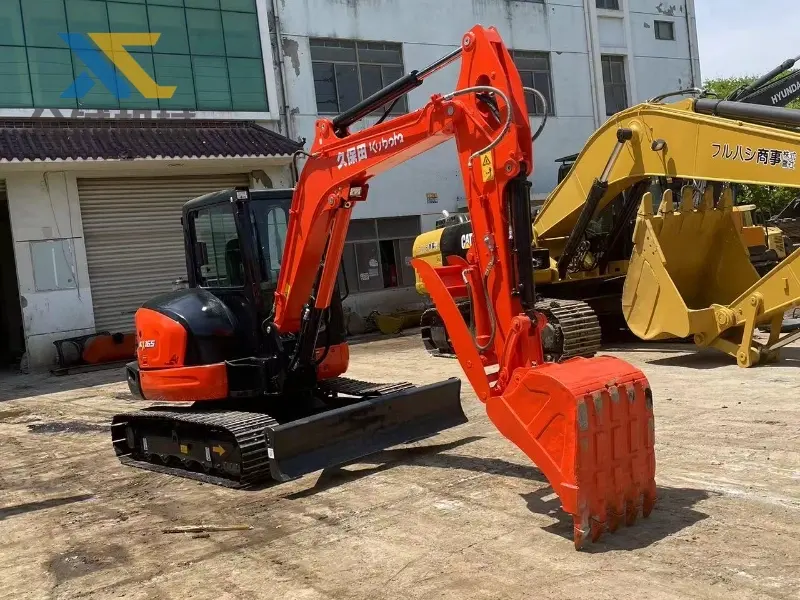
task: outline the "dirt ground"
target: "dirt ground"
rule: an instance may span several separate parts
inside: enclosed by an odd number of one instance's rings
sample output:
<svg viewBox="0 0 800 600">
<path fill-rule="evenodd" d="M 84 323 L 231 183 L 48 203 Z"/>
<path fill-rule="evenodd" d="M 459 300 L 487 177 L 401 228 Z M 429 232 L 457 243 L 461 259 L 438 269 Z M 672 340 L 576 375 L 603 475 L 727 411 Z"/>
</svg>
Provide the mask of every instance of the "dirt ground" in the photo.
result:
<svg viewBox="0 0 800 600">
<path fill-rule="evenodd" d="M 652 517 L 620 530 L 582 552 L 574 551 L 569 524 L 541 473 L 515 447 L 496 432 L 466 383 L 462 399 L 470 422 L 418 444 L 391 449 L 355 465 L 256 491 L 237 491 L 121 466 L 111 448 L 108 426 L 112 413 L 136 408 L 119 370 L 64 377 L 7 376 L 0 384 L 0 598 L 250 599 L 527 598 L 799 598 L 800 586 L 800 348 L 787 348 L 781 364 L 742 371 L 719 353 L 697 353 L 688 346 L 640 346 L 608 351 L 641 367 L 649 377 L 655 397 L 659 500 Z M 428 357 L 413 331 L 407 336 L 354 345 L 350 377 L 427 383 L 462 373 L 454 360 Z M 252 530 L 214 533 L 205 538 L 161 533 L 164 526 L 201 524 L 252 525 Z"/>
</svg>

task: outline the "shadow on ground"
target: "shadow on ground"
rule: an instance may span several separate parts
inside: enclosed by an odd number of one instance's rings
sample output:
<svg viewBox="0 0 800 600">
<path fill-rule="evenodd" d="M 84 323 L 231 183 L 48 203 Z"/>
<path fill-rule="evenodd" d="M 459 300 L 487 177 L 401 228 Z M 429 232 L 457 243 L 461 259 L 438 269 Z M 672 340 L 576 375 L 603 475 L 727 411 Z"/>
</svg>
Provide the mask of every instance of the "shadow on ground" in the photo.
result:
<svg viewBox="0 0 800 600">
<path fill-rule="evenodd" d="M 72 503 L 85 501 L 94 497 L 90 494 L 83 494 L 64 497 L 56 498 L 4 507 L 0 507 L 0 521 L 10 517 L 46 509 L 53 508 Z"/>
<path fill-rule="evenodd" d="M 117 367 L 77 374 L 58 376 L 47 373 L 24 374 L 7 370 L 0 370 L 0 402 L 54 393 L 64 392 L 84 388 L 126 382 L 126 376 L 124 367 Z M 129 399 L 127 387 L 124 393 L 120 399 Z M 87 397 L 93 395 L 91 391 L 87 391 Z"/>
<path fill-rule="evenodd" d="M 647 547 L 700 521 L 706 519 L 708 515 L 693 509 L 697 503 L 708 498 L 712 494 L 705 490 L 685 488 L 657 487 L 657 504 L 648 518 L 643 518 L 640 511 L 636 522 L 629 526 L 622 525 L 613 533 L 605 532 L 595 544 L 587 542 L 581 550 L 590 553 L 600 553 L 623 550 L 633 550 Z M 573 517 L 560 509 L 560 502 L 549 487 L 543 490 L 521 494 L 531 512 L 551 516 L 556 522 L 542 529 L 569 540 L 573 541 Z"/>
<path fill-rule="evenodd" d="M 539 483 L 547 483 L 546 477 L 534 466 L 517 464 L 499 458 L 466 456 L 447 452 L 483 438 L 481 436 L 473 436 L 444 444 L 387 450 L 378 454 L 359 460 L 359 464 L 376 464 L 372 467 L 355 470 L 338 467 L 324 470 L 313 487 L 287 495 L 285 499 L 296 500 L 310 497 L 318 493 L 398 466 L 409 465 L 448 469 L 458 469 L 475 472 L 513 477 Z M 597 543 L 585 545 L 584 550 L 593 553 L 644 548 L 704 519 L 709 516 L 694 509 L 694 505 L 710 496 L 709 492 L 700 489 L 659 487 L 656 507 L 647 519 L 640 517 L 634 525 L 629 527 L 621 526 L 614 534 L 605 534 Z M 573 541 L 573 526 L 572 517 L 561 510 L 559 501 L 549 485 L 536 491 L 521 495 L 531 512 L 552 517 L 556 522 L 543 528 L 544 530 Z"/>
<path fill-rule="evenodd" d="M 663 366 L 675 366 L 702 370 L 736 366 L 736 359 L 720 351 L 703 349 L 693 352 L 683 353 L 647 361 L 648 364 Z M 794 347 L 788 347 L 781 349 L 778 361 L 773 363 L 767 363 L 757 366 L 761 368 L 765 367 L 780 368 L 791 367 L 795 368 L 800 366 L 800 348 Z"/>
</svg>

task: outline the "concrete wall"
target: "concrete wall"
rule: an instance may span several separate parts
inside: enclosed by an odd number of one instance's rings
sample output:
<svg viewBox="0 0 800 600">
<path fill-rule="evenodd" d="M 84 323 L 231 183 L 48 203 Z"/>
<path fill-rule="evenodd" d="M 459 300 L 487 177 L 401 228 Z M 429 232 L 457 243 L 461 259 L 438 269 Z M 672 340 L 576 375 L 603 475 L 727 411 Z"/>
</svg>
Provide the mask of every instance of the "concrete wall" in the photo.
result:
<svg viewBox="0 0 800 600">
<path fill-rule="evenodd" d="M 75 174 L 67 172 L 22 172 L 5 175 L 14 242 L 18 280 L 29 369 L 37 370 L 51 366 L 55 355 L 54 340 L 93 332 L 94 322 L 91 295 Z M 64 240 L 77 283 L 76 289 L 37 291 L 30 243 L 42 240 Z"/>
<path fill-rule="evenodd" d="M 643 101 L 668 91 L 678 90 L 700 85 L 699 70 L 699 60 L 690 61 L 690 43 L 692 34 L 696 35 L 693 26 L 691 32 L 687 19 L 686 5 L 684 1 L 661 2 L 654 0 L 631 1 L 630 24 L 635 71 L 637 78 L 637 94 L 636 101 Z M 659 40 L 655 37 L 654 20 L 673 22 L 676 41 Z M 693 63 L 697 71 L 693 74 Z"/>
</svg>

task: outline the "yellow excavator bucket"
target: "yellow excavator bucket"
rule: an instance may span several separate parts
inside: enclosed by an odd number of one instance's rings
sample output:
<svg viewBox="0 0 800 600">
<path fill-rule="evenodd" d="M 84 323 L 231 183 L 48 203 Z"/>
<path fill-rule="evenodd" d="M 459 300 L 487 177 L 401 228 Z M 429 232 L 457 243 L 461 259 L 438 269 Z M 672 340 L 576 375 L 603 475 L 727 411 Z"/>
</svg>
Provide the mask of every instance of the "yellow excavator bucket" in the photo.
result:
<svg viewBox="0 0 800 600">
<path fill-rule="evenodd" d="M 708 187 L 695 207 L 695 188 L 687 186 L 682 190 L 680 202 L 676 205 L 671 190 L 665 192 L 658 210 L 654 211 L 652 195 L 645 193 L 638 213 L 634 234 L 634 249 L 623 291 L 623 312 L 630 330 L 641 339 L 655 340 L 693 336 L 697 345 L 715 347 L 735 357 L 740 366 L 745 367 L 777 359 L 777 348 L 787 344 L 779 340 L 780 326 L 785 311 L 800 304 L 800 250 L 788 257 L 761 279 L 750 261 L 747 248 L 735 222 L 730 189 L 724 190 L 716 203 L 712 186 Z M 770 324 L 770 340 L 765 344 L 754 342 L 753 336 L 756 326 Z"/>
</svg>

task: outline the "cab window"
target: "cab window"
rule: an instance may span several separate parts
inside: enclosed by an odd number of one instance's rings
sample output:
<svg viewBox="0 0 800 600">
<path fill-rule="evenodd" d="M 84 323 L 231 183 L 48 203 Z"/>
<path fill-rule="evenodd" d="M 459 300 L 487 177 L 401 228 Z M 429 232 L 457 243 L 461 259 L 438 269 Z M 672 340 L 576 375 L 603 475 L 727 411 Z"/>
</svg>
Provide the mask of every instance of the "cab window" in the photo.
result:
<svg viewBox="0 0 800 600">
<path fill-rule="evenodd" d="M 244 285 L 244 269 L 232 203 L 197 210 L 192 216 L 195 245 L 194 250 L 196 274 L 200 287 L 216 288 L 221 287 L 240 287 Z"/>
<path fill-rule="evenodd" d="M 263 204 L 254 204 L 253 216 L 258 236 L 258 243 L 261 254 L 262 278 L 265 282 L 275 283 L 277 281 L 283 257 L 283 253 L 288 226 L 288 218 L 287 207 L 283 204 Z"/>
</svg>

